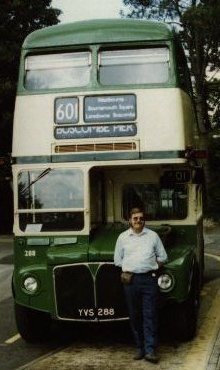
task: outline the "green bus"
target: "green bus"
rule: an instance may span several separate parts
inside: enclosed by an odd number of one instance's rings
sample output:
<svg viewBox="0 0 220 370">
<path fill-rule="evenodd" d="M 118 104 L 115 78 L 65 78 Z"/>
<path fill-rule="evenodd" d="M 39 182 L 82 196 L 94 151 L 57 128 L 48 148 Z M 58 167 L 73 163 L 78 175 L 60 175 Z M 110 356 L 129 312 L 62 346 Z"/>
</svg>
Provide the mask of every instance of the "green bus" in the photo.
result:
<svg viewBox="0 0 220 370">
<path fill-rule="evenodd" d="M 202 168 L 197 158 L 200 154 L 190 78 L 183 50 L 174 33 L 164 23 L 126 19 L 116 20 L 94 20 L 57 25 L 33 32 L 25 40 L 22 47 L 18 85 L 14 117 L 13 140 L 14 224 L 14 270 L 12 282 L 17 326 L 20 334 L 26 341 L 33 342 L 42 338 L 48 333 L 53 321 L 85 322 L 120 321 L 127 320 L 128 316 L 120 279 L 120 271 L 113 263 L 114 246 L 118 235 L 127 228 L 129 211 L 135 204 L 144 207 L 147 218 L 147 225 L 158 232 L 165 245 L 169 258 L 158 280 L 160 291 L 160 308 L 170 312 L 179 334 L 184 339 L 191 339 L 195 333 L 204 264 L 202 195 Z"/>
</svg>

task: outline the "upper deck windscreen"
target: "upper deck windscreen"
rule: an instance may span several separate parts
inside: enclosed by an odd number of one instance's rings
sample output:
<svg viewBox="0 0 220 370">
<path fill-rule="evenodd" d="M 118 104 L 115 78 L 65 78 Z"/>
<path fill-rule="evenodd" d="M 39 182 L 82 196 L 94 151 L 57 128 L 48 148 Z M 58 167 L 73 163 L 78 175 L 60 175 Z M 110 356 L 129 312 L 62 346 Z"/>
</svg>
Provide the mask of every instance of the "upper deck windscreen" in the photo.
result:
<svg viewBox="0 0 220 370">
<path fill-rule="evenodd" d="M 27 56 L 25 63 L 25 88 L 29 90 L 38 90 L 56 88 L 75 87 L 86 86 L 89 82 L 90 78 L 91 60 L 91 52 L 75 52 L 73 53 L 66 53 L 38 55 Z"/>
<path fill-rule="evenodd" d="M 121 85 L 133 84 L 164 83 L 168 81 L 169 75 L 169 49 L 166 47 L 152 47 L 150 48 L 132 49 L 122 50 L 113 50 L 101 51 L 99 55 L 100 83 L 104 85 L 116 85 L 123 84 Z"/>
<path fill-rule="evenodd" d="M 103 50 L 98 53 L 98 63 L 91 64 L 91 59 L 95 60 L 96 55 L 92 58 L 92 52 L 78 52 L 54 54 L 32 55 L 26 57 L 25 64 L 25 74 L 24 85 L 27 90 L 37 90 L 54 89 L 87 86 L 91 80 L 91 69 L 95 70 L 93 77 L 95 76 L 98 83 L 105 85 L 153 84 L 157 84 L 166 83 L 169 78 L 169 49 L 166 47 L 158 47 L 149 47 L 136 49 L 129 49 Z"/>
</svg>

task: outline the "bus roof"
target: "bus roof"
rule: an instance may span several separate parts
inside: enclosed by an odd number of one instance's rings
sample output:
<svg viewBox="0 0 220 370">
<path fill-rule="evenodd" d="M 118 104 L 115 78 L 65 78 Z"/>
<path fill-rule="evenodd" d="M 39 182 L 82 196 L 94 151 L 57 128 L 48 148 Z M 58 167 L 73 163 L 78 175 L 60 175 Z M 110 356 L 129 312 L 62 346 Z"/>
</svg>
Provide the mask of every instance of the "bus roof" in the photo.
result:
<svg viewBox="0 0 220 370">
<path fill-rule="evenodd" d="M 173 37 L 173 33 L 166 24 L 162 23 L 142 20 L 124 19 L 102 19 L 96 20 L 82 21 L 52 26 L 35 31 L 29 35 L 28 35 L 23 44 L 23 49 L 66 46 L 75 45 L 84 45 L 104 43 L 109 43 L 133 41 L 156 41 L 172 39 Z"/>
</svg>

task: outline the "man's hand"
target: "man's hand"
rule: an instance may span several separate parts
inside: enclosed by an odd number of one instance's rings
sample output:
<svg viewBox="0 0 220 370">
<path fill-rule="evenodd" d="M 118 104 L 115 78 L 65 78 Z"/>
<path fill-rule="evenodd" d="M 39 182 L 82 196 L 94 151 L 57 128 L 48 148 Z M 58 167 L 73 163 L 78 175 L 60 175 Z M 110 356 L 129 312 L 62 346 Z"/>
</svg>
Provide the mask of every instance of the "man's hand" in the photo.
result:
<svg viewBox="0 0 220 370">
<path fill-rule="evenodd" d="M 165 263 L 158 261 L 157 261 L 157 263 L 159 267 L 160 270 L 163 266 L 164 264 Z"/>
</svg>

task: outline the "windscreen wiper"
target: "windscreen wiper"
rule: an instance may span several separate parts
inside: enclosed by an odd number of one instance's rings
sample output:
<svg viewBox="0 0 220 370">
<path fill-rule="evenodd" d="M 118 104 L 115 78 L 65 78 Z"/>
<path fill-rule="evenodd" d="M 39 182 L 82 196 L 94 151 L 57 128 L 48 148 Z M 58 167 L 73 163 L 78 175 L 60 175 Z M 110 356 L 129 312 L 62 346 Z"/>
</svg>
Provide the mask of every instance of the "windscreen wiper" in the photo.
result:
<svg viewBox="0 0 220 370">
<path fill-rule="evenodd" d="M 42 172 L 32 181 L 21 191 L 21 194 L 25 193 L 31 186 L 42 178 L 46 175 L 53 169 L 50 168 L 48 168 Z"/>
</svg>

